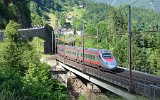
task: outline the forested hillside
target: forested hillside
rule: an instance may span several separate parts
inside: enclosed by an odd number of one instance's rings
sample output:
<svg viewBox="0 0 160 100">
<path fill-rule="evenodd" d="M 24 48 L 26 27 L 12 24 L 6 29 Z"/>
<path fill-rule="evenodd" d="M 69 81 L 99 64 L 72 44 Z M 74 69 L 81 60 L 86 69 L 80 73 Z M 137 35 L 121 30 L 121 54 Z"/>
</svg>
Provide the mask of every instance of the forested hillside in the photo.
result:
<svg viewBox="0 0 160 100">
<path fill-rule="evenodd" d="M 71 22 L 72 23 L 72 27 L 77 30 L 77 31 L 82 30 L 82 22 L 84 19 L 85 23 L 85 34 L 92 36 L 94 38 L 90 38 L 86 37 L 85 40 L 85 47 L 96 48 L 97 48 L 97 39 L 95 38 L 97 34 L 97 32 L 99 33 L 98 48 L 111 50 L 116 57 L 118 65 L 128 66 L 127 63 L 127 58 L 128 34 L 128 6 L 118 7 L 117 7 L 102 3 L 97 3 L 90 1 L 86 1 L 88 2 L 85 2 L 86 7 L 84 8 L 85 12 L 81 13 L 81 17 L 77 16 L 74 17 Z M 141 8 L 137 8 L 132 6 L 132 61 L 133 69 L 158 75 L 160 75 L 160 62 L 159 64 L 160 56 L 160 44 L 160 37 L 159 32 L 160 14 L 152 10 L 145 9 Z M 76 41 L 76 45 L 78 46 L 82 46 L 82 39 L 81 37 L 77 37 Z M 67 11 L 66 14 L 62 14 L 66 16 L 68 12 Z M 155 31 L 156 32 L 151 32 L 151 31 Z M 78 8 L 81 9 L 83 8 Z"/>
<path fill-rule="evenodd" d="M 31 22 L 30 11 L 28 7 L 27 2 L 24 0 L 0 0 L 0 29 L 4 29 L 7 24 L 8 24 L 9 20 L 13 20 L 19 23 L 20 25 L 21 23 L 21 27 L 29 27 L 31 26 Z"/>
<path fill-rule="evenodd" d="M 128 4 L 132 4 L 132 6 L 139 7 L 140 8 L 144 8 L 151 9 L 155 11 L 160 12 L 160 6 L 159 8 L 160 1 L 158 0 L 136 0 L 138 1 L 134 0 L 91 0 L 97 2 L 105 3 L 115 6 L 122 6 Z"/>
<path fill-rule="evenodd" d="M 63 3 L 59 2 L 59 0 L 55 1 L 57 0 L 0 0 L 0 29 L 4 29 L 7 24 L 10 21 L 8 20 L 13 20 L 17 22 L 21 25 L 21 28 L 25 28 L 30 27 L 36 25 L 41 26 L 46 24 L 46 19 L 47 21 L 48 17 L 45 12 L 48 12 L 53 11 L 54 13 L 54 10 L 60 11 Z"/>
</svg>

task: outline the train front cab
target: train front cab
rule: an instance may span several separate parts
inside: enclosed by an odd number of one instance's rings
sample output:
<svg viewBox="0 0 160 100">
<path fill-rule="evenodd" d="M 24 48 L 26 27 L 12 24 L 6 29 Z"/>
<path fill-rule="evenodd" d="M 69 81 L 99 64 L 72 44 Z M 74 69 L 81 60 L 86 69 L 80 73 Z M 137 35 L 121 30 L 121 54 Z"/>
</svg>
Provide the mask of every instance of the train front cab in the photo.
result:
<svg viewBox="0 0 160 100">
<path fill-rule="evenodd" d="M 104 69 L 114 70 L 117 66 L 116 61 L 114 57 L 111 53 L 106 50 L 101 50 L 99 53 L 99 59 L 98 59 L 101 65 Z"/>
</svg>

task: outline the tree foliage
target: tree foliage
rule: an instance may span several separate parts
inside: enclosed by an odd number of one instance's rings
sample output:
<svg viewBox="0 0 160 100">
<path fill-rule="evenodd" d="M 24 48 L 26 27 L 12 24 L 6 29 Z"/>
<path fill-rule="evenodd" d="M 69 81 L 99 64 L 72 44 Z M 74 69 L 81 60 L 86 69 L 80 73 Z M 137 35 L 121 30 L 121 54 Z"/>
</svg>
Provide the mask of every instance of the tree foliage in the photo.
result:
<svg viewBox="0 0 160 100">
<path fill-rule="evenodd" d="M 27 40 L 23 40 L 20 35 L 18 31 L 20 26 L 19 24 L 14 22 L 15 21 L 10 21 L 6 28 L 4 32 L 4 36 L 5 36 L 4 40 L 0 45 L 3 48 L 0 48 L 0 95 L 5 94 L 6 95 L 2 97 L 8 96 L 8 98 L 14 97 L 13 98 L 13 99 L 32 100 L 49 100 L 57 98 L 65 98 L 66 96 L 66 88 L 58 83 L 55 79 L 51 79 L 51 77 L 48 72 L 50 67 L 46 64 L 40 62 L 40 55 L 36 52 L 36 48 Z M 55 93 L 59 93 L 56 95 L 55 97 Z"/>
<path fill-rule="evenodd" d="M 128 56 L 128 24 L 128 11 L 127 6 L 125 7 L 115 7 L 102 3 L 97 3 L 90 1 L 87 4 L 86 8 L 86 12 L 82 13 L 82 19 L 86 21 L 85 28 L 85 35 L 90 35 L 92 38 L 85 37 L 85 47 L 93 48 L 97 48 L 97 40 L 96 36 L 98 31 L 99 37 L 98 44 L 98 48 L 107 49 L 111 51 L 116 58 L 118 64 L 122 66 L 122 65 L 126 67 L 128 66 L 128 60 L 127 62 Z M 159 40 L 160 40 L 159 36 L 159 32 L 145 32 L 148 31 L 158 31 L 159 26 L 158 25 L 159 21 L 160 14 L 156 12 L 147 9 L 139 8 L 132 7 L 132 63 L 133 69 L 158 75 L 160 75 L 159 60 Z M 75 18 L 73 19 L 72 25 L 75 29 L 82 30 L 82 24 L 77 25 L 78 23 L 82 23 L 82 20 Z M 76 45 L 78 46 L 82 46 L 82 42 L 81 44 L 82 39 L 81 37 L 77 37 L 76 41 L 77 39 Z"/>
<path fill-rule="evenodd" d="M 4 29 L 7 24 L 10 21 L 8 20 L 13 20 L 19 23 L 19 25 L 20 23 L 22 27 L 29 27 L 31 23 L 30 12 L 29 8 L 28 8 L 26 0 L 0 0 L 0 28 L 3 28 Z"/>
</svg>

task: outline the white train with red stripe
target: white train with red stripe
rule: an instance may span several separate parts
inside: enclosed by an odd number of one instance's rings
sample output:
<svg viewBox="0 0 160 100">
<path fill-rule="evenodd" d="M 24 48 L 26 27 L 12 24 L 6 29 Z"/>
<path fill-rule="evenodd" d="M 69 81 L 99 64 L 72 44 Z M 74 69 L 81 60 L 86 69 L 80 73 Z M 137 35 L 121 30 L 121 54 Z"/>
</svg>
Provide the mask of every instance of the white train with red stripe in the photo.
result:
<svg viewBox="0 0 160 100">
<path fill-rule="evenodd" d="M 84 51 L 84 62 L 87 66 L 88 65 L 96 67 L 101 67 L 103 68 L 112 70 L 116 68 L 117 66 L 116 60 L 115 59 L 113 55 L 107 50 L 101 49 L 85 48 Z M 72 46 L 58 45 L 57 48 L 57 53 L 61 56 L 65 57 L 67 59 L 73 60 L 77 62 L 83 62 L 83 49 L 80 47 Z"/>
</svg>

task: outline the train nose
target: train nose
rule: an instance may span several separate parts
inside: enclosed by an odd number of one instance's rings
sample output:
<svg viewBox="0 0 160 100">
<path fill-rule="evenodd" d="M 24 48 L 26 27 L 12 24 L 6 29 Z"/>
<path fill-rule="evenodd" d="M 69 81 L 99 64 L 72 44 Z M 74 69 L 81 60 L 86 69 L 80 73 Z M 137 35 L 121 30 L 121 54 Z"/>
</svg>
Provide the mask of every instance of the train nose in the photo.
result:
<svg viewBox="0 0 160 100">
<path fill-rule="evenodd" d="M 116 67 L 116 63 L 109 63 L 108 65 L 108 69 L 115 69 Z"/>
</svg>

